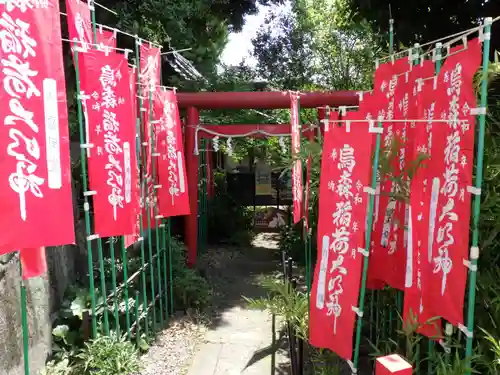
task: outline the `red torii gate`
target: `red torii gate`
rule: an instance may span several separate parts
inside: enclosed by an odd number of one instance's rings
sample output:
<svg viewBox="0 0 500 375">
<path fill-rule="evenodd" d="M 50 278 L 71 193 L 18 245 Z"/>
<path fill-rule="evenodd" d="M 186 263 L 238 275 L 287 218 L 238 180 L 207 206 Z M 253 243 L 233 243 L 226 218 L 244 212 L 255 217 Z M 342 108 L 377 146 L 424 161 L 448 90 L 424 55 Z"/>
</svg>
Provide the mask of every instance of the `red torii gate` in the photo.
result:
<svg viewBox="0 0 500 375">
<path fill-rule="evenodd" d="M 179 107 L 187 109 L 187 113 L 185 133 L 185 154 L 191 214 L 185 217 L 185 240 L 188 251 L 187 262 L 189 266 L 194 266 L 196 262 L 198 239 L 198 156 L 194 153 L 196 132 L 196 126 L 200 125 L 199 116 L 199 109 L 281 109 L 290 107 L 290 92 L 215 92 L 177 93 Z M 356 91 L 340 91 L 338 92 L 319 92 L 299 93 L 301 108 L 314 108 L 328 106 L 334 107 L 359 105 L 359 98 Z M 324 111 L 320 111 L 319 115 L 320 119 L 324 118 Z M 235 125 L 243 127 L 245 125 Z"/>
</svg>

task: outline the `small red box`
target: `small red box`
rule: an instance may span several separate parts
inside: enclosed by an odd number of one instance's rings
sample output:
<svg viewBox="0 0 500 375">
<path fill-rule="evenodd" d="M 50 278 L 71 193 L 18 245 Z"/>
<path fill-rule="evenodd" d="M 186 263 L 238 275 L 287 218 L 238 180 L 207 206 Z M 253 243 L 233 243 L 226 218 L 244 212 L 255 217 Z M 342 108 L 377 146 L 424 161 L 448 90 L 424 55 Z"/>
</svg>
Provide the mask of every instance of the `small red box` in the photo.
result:
<svg viewBox="0 0 500 375">
<path fill-rule="evenodd" d="M 376 359 L 376 364 L 375 375 L 391 375 L 395 374 L 400 375 L 412 375 L 412 366 L 398 354 L 388 355 L 389 356 L 380 357 Z"/>
</svg>

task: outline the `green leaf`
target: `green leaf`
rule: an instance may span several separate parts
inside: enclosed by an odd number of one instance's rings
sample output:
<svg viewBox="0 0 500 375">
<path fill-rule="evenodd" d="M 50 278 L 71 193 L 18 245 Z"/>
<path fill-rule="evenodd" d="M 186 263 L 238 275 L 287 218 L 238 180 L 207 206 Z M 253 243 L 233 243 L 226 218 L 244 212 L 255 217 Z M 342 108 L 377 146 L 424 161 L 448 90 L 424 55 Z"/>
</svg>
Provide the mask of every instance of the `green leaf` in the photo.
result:
<svg viewBox="0 0 500 375">
<path fill-rule="evenodd" d="M 147 342 L 142 338 L 141 338 L 138 343 L 138 347 L 141 348 L 139 349 L 145 352 L 149 350 L 149 346 Z"/>
<path fill-rule="evenodd" d="M 71 312 L 72 310 L 73 315 L 78 317 L 83 320 L 83 313 L 86 309 L 86 301 L 84 297 L 82 296 L 77 296 L 72 302 L 70 306 Z"/>
<path fill-rule="evenodd" d="M 64 339 L 67 335 L 69 331 L 69 327 L 66 325 L 57 325 L 52 331 L 52 335 L 56 337 Z"/>
</svg>

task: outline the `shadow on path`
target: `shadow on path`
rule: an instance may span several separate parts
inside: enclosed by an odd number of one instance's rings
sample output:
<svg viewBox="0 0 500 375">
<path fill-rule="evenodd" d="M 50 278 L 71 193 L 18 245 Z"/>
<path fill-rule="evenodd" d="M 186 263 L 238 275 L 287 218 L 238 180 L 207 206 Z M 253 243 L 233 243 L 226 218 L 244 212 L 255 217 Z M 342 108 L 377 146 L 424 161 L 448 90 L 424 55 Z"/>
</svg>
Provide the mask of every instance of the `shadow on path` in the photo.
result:
<svg viewBox="0 0 500 375">
<path fill-rule="evenodd" d="M 204 274 L 214 291 L 214 299 L 210 314 L 209 329 L 192 362 L 188 375 L 259 375 L 272 374 L 272 353 L 276 351 L 272 346 L 272 332 L 271 317 L 267 312 L 249 309 L 243 296 L 255 299 L 266 296 L 266 291 L 258 283 L 260 276 L 273 276 L 280 267 L 277 255 L 277 234 L 260 233 L 253 242 L 253 247 L 243 248 L 239 247 L 209 248 L 206 253 L 200 256 L 199 269 Z M 285 341 L 281 340 L 275 363 L 275 375 L 285 375 L 290 373 L 287 369 L 288 360 L 286 357 L 287 345 Z"/>
</svg>

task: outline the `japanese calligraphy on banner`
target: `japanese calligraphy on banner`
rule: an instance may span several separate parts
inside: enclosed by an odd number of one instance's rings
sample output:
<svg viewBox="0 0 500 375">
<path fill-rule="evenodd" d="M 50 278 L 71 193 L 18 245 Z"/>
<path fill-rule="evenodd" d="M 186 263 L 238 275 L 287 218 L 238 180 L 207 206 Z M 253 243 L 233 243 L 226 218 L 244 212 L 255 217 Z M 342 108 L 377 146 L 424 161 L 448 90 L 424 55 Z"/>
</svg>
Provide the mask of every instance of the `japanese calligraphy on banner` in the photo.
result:
<svg viewBox="0 0 500 375">
<path fill-rule="evenodd" d="M 435 117 L 449 122 L 433 126 L 432 132 L 431 167 L 435 177 L 429 182 L 431 190 L 430 217 L 430 229 L 429 246 L 432 250 L 433 271 L 430 275 L 429 286 L 429 307 L 434 314 L 441 316 L 453 324 L 463 323 L 463 309 L 467 270 L 464 261 L 469 259 L 469 225 L 471 196 L 468 190 L 472 183 L 474 140 L 474 117 L 471 113 L 471 109 L 476 107 L 475 95 L 473 87 L 473 77 L 479 66 L 481 59 L 481 45 L 478 39 L 469 42 L 467 47 L 461 46 L 452 49 L 442 68 L 437 81 Z"/>
<path fill-rule="evenodd" d="M 300 221 L 302 217 L 303 201 L 302 164 L 302 160 L 294 160 L 292 168 L 292 188 L 293 210 L 293 220 L 294 224 Z M 292 155 L 294 158 L 298 156 L 300 152 L 301 126 L 300 127 L 298 96 L 295 94 L 290 94 L 291 100 L 291 131 Z"/>
<path fill-rule="evenodd" d="M 88 93 L 89 112 L 88 114 L 90 142 L 95 150 L 89 158 L 89 184 L 91 191 L 96 191 L 93 196 L 95 223 L 95 233 L 103 237 L 117 236 L 134 233 L 136 222 L 136 213 L 138 206 L 135 124 L 135 119 L 130 98 L 130 87 L 128 66 L 126 58 L 122 55 L 115 53 L 106 54 L 96 50 L 91 50 L 83 54 L 83 62 L 86 72 L 81 88 Z"/>
<path fill-rule="evenodd" d="M 352 339 L 356 317 L 354 309 L 358 304 L 358 295 L 360 286 L 363 256 L 359 249 L 363 245 L 366 222 L 367 198 L 363 188 L 368 185 L 371 153 L 369 127 L 368 123 L 356 123 L 349 126 L 330 125 L 325 131 L 319 193 L 318 252 L 313 285 L 310 298 L 310 343 L 316 347 L 327 348 L 335 352 L 344 359 L 352 359 Z M 346 118 L 352 120 L 362 119 L 363 115 L 357 112 L 347 114 Z M 338 114 L 332 114 L 333 119 Z"/>
<path fill-rule="evenodd" d="M 96 44 L 97 44 L 103 47 L 110 47 L 115 48 L 116 46 L 116 32 L 109 31 L 107 30 L 103 30 L 101 26 L 98 31 L 96 33 Z"/>
<path fill-rule="evenodd" d="M 157 151 L 160 154 L 158 162 L 158 181 L 161 187 L 158 191 L 159 211 L 160 215 L 166 217 L 186 215 L 190 215 L 189 197 L 187 187 L 187 178 L 185 164 L 181 124 L 175 91 L 159 91 L 155 96 L 155 111 L 160 113 L 160 121 L 156 131 Z"/>
<path fill-rule="evenodd" d="M 427 336 L 438 339 L 441 335 L 441 321 L 435 318 L 429 308 L 425 306 L 424 301 L 425 284 L 429 282 L 429 273 L 432 272 L 431 259 L 427 257 L 429 225 L 429 200 L 430 196 L 427 181 L 431 180 L 429 164 L 432 162 L 430 152 L 432 136 L 432 121 L 434 117 L 435 98 L 432 80 L 422 80 L 434 76 L 434 65 L 432 61 L 426 61 L 421 65 L 416 65 L 410 74 L 410 83 L 412 87 L 409 105 L 409 119 L 426 119 L 426 123 L 410 122 L 409 137 L 408 157 L 412 160 L 422 160 L 421 165 L 416 170 L 410 183 L 410 201 L 408 226 L 407 255 L 403 317 L 403 323 L 413 325 L 418 322 L 418 332 Z M 443 124 L 435 124 L 440 127 Z"/>
<path fill-rule="evenodd" d="M 68 127 L 66 103 L 66 93 L 60 33 L 59 5 L 57 1 L 27 3 L 23 2 L 11 2 L 1 7 L 0 23 L 1 65 L 0 78 L 4 86 L 0 93 L 1 103 L 0 112 L 3 124 L 0 128 L 0 222 L 2 229 L 0 236 L 0 254 L 18 249 L 60 245 L 74 243 L 74 223 L 73 216 Z"/>
<path fill-rule="evenodd" d="M 66 0 L 67 15 L 67 19 L 69 36 L 72 41 L 78 41 L 77 46 L 86 51 L 90 49 L 93 42 L 93 35 L 90 11 L 93 5 L 82 0 Z"/>
<path fill-rule="evenodd" d="M 143 129 L 140 130 L 143 132 L 143 141 L 147 142 L 147 146 L 141 148 L 142 158 L 143 162 L 146 167 L 147 184 L 149 193 L 147 200 L 152 202 L 154 199 L 152 176 L 152 161 L 151 157 L 152 152 L 151 129 L 150 121 L 152 114 L 150 110 L 150 97 L 156 90 L 160 82 L 160 77 L 161 73 L 160 66 L 160 49 L 146 44 L 141 44 L 140 49 L 140 88 L 138 91 L 143 98 L 141 111 L 143 120 Z"/>
<path fill-rule="evenodd" d="M 368 286 L 379 285 L 384 282 L 397 289 L 404 289 L 404 272 L 406 256 L 399 237 L 403 237 L 399 228 L 404 226 L 404 202 L 394 199 L 389 195 L 397 193 L 397 186 L 388 176 L 379 174 L 377 184 L 377 198 L 375 203 L 374 230 L 370 247 L 371 256 L 368 277 Z M 390 122 L 398 116 L 400 120 L 408 106 L 404 104 L 405 88 L 399 86 L 405 86 L 405 72 L 410 70 L 409 59 L 405 58 L 381 65 L 375 73 L 375 86 L 371 104 L 378 110 L 377 119 L 384 119 L 384 134 L 382 147 L 387 151 L 392 149 L 394 145 L 401 144 L 404 128 L 402 123 Z M 399 151 L 392 167 L 397 175 L 403 165 L 404 158 Z"/>
</svg>

